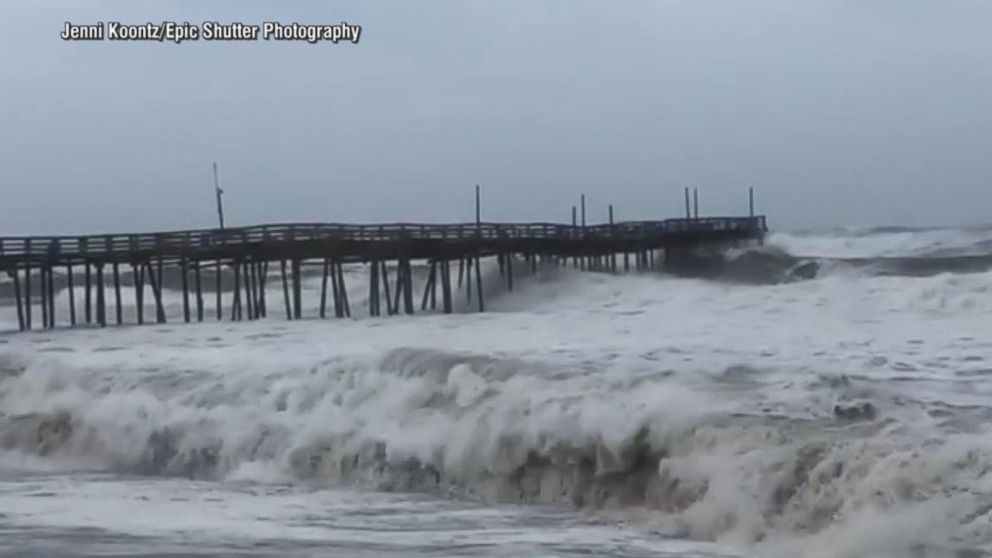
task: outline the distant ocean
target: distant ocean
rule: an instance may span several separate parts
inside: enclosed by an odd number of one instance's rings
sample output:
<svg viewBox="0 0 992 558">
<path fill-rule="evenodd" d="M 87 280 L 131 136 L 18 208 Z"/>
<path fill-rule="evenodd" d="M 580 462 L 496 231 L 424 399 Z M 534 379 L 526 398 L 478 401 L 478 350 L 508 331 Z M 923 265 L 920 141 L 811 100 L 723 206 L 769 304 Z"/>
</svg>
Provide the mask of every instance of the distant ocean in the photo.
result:
<svg viewBox="0 0 992 558">
<path fill-rule="evenodd" d="M 821 557 L 992 556 L 992 229 L 889 228 L 769 234 L 764 246 L 711 255 L 692 278 L 652 272 L 616 276 L 550 267 L 521 278 L 508 294 L 490 261 L 486 279 L 487 313 L 475 314 L 462 291 L 457 314 L 365 318 L 367 279 L 361 266 L 347 269 L 354 320 L 315 319 L 320 278 L 305 283 L 309 319 L 289 323 L 276 315 L 260 322 L 181 324 L 181 295 L 167 290 L 169 324 L 0 334 L 0 556 L 412 556 Z M 0 305 L 0 330 L 16 327 L 14 309 Z M 281 300 L 278 284 L 271 280 L 270 300 Z"/>
</svg>

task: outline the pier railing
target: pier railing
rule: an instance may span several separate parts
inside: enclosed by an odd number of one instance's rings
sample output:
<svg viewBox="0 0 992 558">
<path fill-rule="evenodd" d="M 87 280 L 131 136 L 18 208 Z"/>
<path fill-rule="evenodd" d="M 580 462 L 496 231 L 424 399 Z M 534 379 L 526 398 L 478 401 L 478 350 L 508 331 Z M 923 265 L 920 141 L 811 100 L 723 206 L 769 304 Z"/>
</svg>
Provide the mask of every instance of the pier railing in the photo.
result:
<svg viewBox="0 0 992 558">
<path fill-rule="evenodd" d="M 548 240 L 570 240 L 591 238 L 640 240 L 681 233 L 722 232 L 760 233 L 767 230 L 764 216 L 748 217 L 715 217 L 653 221 L 631 221 L 583 226 L 551 223 L 526 223 L 522 224 L 492 223 L 423 224 L 404 223 L 384 224 L 338 224 L 316 223 L 275 224 L 222 229 L 207 229 L 134 234 L 110 234 L 75 236 L 0 237 L 0 260 L 39 260 L 69 258 L 93 258 L 102 255 L 155 252 L 168 253 L 250 244 L 259 245 L 278 243 L 323 240 L 336 240 L 356 242 L 392 242 L 400 240 L 467 241 L 487 241 L 511 239 Z"/>
</svg>

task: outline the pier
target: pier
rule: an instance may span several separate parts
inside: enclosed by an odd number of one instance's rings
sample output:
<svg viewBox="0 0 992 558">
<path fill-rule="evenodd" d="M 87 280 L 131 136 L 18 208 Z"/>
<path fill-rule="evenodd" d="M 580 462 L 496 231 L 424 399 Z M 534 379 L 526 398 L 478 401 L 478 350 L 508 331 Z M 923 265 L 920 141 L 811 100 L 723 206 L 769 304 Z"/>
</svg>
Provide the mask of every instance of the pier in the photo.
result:
<svg viewBox="0 0 992 558">
<path fill-rule="evenodd" d="M 0 272 L 10 276 L 20 331 L 36 328 L 35 311 L 40 306 L 41 329 L 59 326 L 164 323 L 167 318 L 162 295 L 167 278 L 182 295 L 182 321 L 262 319 L 282 306 L 287 319 L 302 319 L 302 279 L 306 268 L 321 275 L 319 318 L 352 316 L 343 264 L 367 265 L 369 316 L 412 314 L 419 309 L 452 313 L 455 294 L 463 289 L 479 312 L 485 309 L 481 260 L 496 258 L 501 276 L 510 291 L 520 266 L 565 265 L 591 271 L 617 273 L 651 269 L 659 262 L 675 261 L 700 248 L 719 247 L 761 240 L 767 229 L 765 216 L 684 218 L 662 220 L 613 222 L 611 207 L 610 222 L 596 225 L 574 224 L 535 223 L 383 224 L 364 225 L 305 223 L 131 234 L 12 237 L 0 238 Z M 426 262 L 427 278 L 422 292 L 414 292 L 411 261 Z M 125 316 L 121 305 L 122 289 L 134 289 L 135 308 Z M 266 283 L 281 282 L 282 300 L 266 300 Z M 68 292 L 68 307 L 57 308 L 56 293 L 64 287 Z M 154 300 L 154 315 L 145 316 L 146 294 Z M 210 316 L 203 299 L 214 296 Z"/>
</svg>

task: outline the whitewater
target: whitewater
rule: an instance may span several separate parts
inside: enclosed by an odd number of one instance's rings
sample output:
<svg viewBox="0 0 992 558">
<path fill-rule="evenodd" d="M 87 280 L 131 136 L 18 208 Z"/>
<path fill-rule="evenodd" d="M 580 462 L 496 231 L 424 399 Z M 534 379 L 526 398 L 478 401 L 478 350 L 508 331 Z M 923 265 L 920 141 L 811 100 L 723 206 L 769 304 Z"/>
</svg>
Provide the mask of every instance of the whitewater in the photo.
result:
<svg viewBox="0 0 992 558">
<path fill-rule="evenodd" d="M 546 266 L 520 278 L 508 293 L 492 261 L 486 266 L 487 313 L 475 313 L 462 290 L 456 315 L 362 317 L 367 279 L 361 266 L 346 269 L 355 319 L 316 320 L 319 277 L 305 283 L 308 319 L 288 322 L 277 315 L 258 322 L 181 324 L 181 295 L 167 290 L 168 324 L 14 333 L 17 318 L 7 300 L 0 313 L 0 408 L 0 553 L 8 555 L 394 556 L 871 557 L 992 556 L 992 229 L 853 229 L 769 234 L 764 245 L 715 255 L 691 278 L 658 271 L 613 275 Z M 273 286 L 268 299 L 279 302 L 282 292 Z"/>
</svg>

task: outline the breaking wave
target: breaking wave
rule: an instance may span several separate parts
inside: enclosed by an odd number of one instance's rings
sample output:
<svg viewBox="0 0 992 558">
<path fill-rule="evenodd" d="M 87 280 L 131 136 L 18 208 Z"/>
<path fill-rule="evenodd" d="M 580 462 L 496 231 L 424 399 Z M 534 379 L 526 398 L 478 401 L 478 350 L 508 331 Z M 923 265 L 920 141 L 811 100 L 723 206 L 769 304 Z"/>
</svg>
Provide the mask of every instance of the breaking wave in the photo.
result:
<svg viewBox="0 0 992 558">
<path fill-rule="evenodd" d="M 768 236 L 766 246 L 701 255 L 689 275 L 754 284 L 772 284 L 820 278 L 830 275 L 891 276 L 925 277 L 943 274 L 982 273 L 992 270 L 992 228 L 960 229 L 916 229 L 901 227 L 882 227 L 862 230 L 844 230 L 827 233 L 774 233 Z"/>
<path fill-rule="evenodd" d="M 127 473 L 359 485 L 379 490 L 418 491 L 503 502 L 568 504 L 585 508 L 639 510 L 651 527 L 664 535 L 764 546 L 785 552 L 817 540 L 829 546 L 831 556 L 893 544 L 940 548 L 981 546 L 992 539 L 992 461 L 981 426 L 992 417 L 992 409 L 928 403 L 868 379 L 838 375 L 814 375 L 801 380 L 803 397 L 773 402 L 748 398 L 778 382 L 765 371 L 741 365 L 693 378 L 667 371 L 632 377 L 593 371 L 562 370 L 540 363 L 406 347 L 387 353 L 374 363 L 336 359 L 277 373 L 220 381 L 195 371 L 152 371 L 129 376 L 120 370 L 90 370 L 4 363 L 0 383 L 0 448 Z"/>
</svg>

